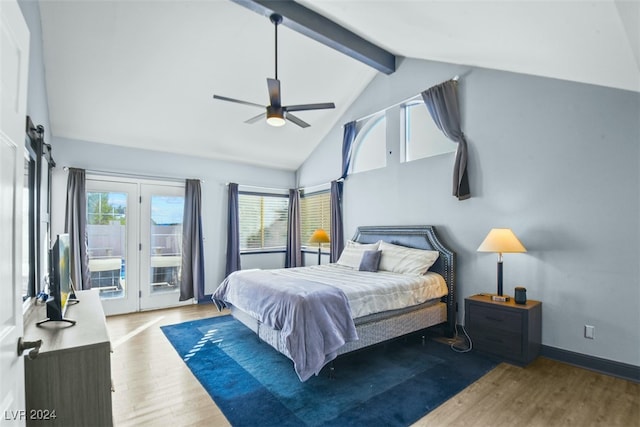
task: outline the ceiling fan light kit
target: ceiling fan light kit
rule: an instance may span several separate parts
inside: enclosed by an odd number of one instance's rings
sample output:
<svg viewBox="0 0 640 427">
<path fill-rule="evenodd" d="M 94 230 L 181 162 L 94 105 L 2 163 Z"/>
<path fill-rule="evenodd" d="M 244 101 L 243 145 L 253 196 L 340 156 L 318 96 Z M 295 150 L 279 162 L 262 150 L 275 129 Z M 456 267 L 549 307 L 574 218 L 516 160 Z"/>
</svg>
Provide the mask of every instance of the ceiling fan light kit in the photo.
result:
<svg viewBox="0 0 640 427">
<path fill-rule="evenodd" d="M 275 127 L 279 127 L 285 125 L 286 121 L 285 121 L 283 112 L 281 108 L 274 108 L 271 106 L 267 106 L 267 117 L 266 122 L 270 125 Z"/>
<path fill-rule="evenodd" d="M 270 102 L 270 104 L 265 107 L 259 104 L 213 94 L 214 99 L 237 103 L 264 108 L 266 112 L 245 121 L 250 124 L 255 123 L 266 116 L 266 121 L 269 125 L 277 127 L 283 126 L 287 120 L 303 128 L 309 127 L 310 125 L 295 115 L 291 114 L 291 111 L 302 111 L 324 109 L 331 109 L 335 108 L 334 103 L 323 103 L 282 106 L 281 101 L 280 81 L 278 79 L 278 39 L 277 28 L 283 19 L 281 15 L 273 13 L 269 18 L 275 27 L 275 79 L 267 78 L 267 82 Z"/>
</svg>

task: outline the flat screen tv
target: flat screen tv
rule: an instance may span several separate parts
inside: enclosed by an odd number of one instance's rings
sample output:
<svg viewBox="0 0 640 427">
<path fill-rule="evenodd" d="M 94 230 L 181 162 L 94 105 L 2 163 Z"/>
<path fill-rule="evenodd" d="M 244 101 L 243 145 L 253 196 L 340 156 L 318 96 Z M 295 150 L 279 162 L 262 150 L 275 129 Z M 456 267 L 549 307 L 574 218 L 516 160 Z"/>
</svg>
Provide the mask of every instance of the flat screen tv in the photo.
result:
<svg viewBox="0 0 640 427">
<path fill-rule="evenodd" d="M 65 322 L 73 325 L 77 322 L 73 320 L 65 318 L 66 310 L 72 299 L 74 293 L 73 286 L 70 276 L 70 247 L 68 234 L 59 234 L 51 250 L 50 256 L 49 294 L 46 303 L 46 312 L 47 318 L 37 323 L 38 326 L 48 322 Z"/>
</svg>

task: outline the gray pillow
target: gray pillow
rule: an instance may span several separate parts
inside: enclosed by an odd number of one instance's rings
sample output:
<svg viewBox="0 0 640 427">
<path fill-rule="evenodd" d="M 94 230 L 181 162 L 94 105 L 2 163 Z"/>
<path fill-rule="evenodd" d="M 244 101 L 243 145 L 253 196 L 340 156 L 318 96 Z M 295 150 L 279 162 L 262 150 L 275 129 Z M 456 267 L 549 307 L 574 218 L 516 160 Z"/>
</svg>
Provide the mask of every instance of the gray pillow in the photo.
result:
<svg viewBox="0 0 640 427">
<path fill-rule="evenodd" d="M 382 251 L 380 250 L 371 250 L 367 251 L 364 251 L 359 267 L 359 271 L 377 272 L 381 257 Z"/>
</svg>

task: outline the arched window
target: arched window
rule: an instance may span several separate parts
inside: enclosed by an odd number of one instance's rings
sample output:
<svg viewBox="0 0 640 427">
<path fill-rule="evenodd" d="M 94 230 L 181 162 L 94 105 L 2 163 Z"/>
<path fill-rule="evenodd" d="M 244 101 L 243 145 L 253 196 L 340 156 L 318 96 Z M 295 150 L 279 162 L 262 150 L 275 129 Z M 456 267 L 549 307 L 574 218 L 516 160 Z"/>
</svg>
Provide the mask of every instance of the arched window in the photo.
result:
<svg viewBox="0 0 640 427">
<path fill-rule="evenodd" d="M 352 148 L 351 173 L 357 173 L 375 169 L 386 167 L 386 120 L 384 112 L 368 119 L 362 126 L 357 135 Z"/>
</svg>

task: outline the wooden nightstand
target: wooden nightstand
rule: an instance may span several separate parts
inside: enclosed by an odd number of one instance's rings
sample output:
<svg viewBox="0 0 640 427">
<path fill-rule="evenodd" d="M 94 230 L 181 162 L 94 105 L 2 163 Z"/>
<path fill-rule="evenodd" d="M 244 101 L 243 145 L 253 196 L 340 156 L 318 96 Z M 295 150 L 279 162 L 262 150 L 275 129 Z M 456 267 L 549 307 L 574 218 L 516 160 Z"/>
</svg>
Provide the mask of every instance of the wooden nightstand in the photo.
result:
<svg viewBox="0 0 640 427">
<path fill-rule="evenodd" d="M 473 342 L 474 349 L 499 356 L 518 365 L 526 365 L 535 359 L 539 353 L 541 345 L 541 326 L 542 302 L 528 299 L 526 304 L 515 304 L 512 297 L 508 302 L 493 302 L 490 296 L 475 295 L 465 299 L 465 326 Z"/>
</svg>

